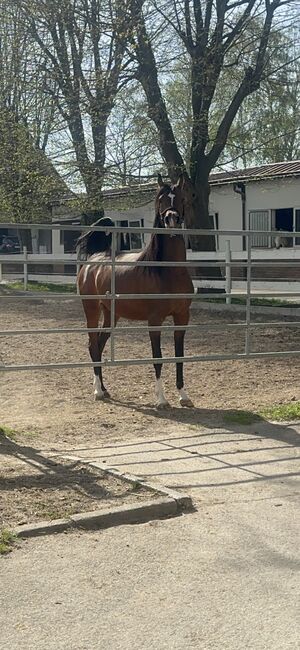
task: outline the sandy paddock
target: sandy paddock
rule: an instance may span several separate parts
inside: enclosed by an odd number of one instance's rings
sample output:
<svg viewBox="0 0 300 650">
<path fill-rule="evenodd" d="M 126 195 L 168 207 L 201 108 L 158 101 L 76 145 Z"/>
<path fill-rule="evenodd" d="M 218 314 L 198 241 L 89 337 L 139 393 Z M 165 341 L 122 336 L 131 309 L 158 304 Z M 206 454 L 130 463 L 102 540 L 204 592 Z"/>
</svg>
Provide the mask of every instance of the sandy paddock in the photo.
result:
<svg viewBox="0 0 300 650">
<path fill-rule="evenodd" d="M 127 439 L 133 436 L 152 436 L 201 425 L 216 426 L 226 409 L 252 409 L 300 398 L 299 381 L 300 357 L 289 357 L 279 359 L 194 363 L 185 365 L 185 386 L 195 405 L 195 409 L 184 409 L 179 406 L 175 382 L 175 369 L 173 365 L 164 366 L 163 372 L 166 394 L 172 408 L 158 412 L 154 407 L 154 372 L 152 366 L 104 368 L 104 379 L 113 399 L 106 402 L 93 401 L 92 371 L 88 368 L 1 373 L 1 424 L 23 431 L 39 432 L 39 446 L 71 446 L 103 441 Z M 86 333 L 1 337 L 1 350 L 0 363 L 9 364 L 85 361 L 89 360 Z M 51 327 L 76 327 L 85 325 L 81 303 L 75 299 L 34 299 L 25 301 L 13 299 L 1 300 L 1 329 Z M 206 354 L 242 352 L 244 347 L 244 330 L 228 328 L 228 324 L 241 320 L 241 316 L 198 310 L 192 312 L 192 323 L 205 325 L 204 329 L 188 332 L 186 339 L 186 354 Z M 258 328 L 252 335 L 252 350 L 300 350 L 300 328 L 285 328 L 283 318 L 281 327 Z M 148 333 L 129 333 L 124 329 L 116 338 L 116 358 L 151 356 Z M 163 354 L 173 355 L 172 334 L 165 333 L 163 339 Z M 214 331 L 210 326 L 216 322 L 222 325 L 222 330 Z M 280 317 L 268 316 L 268 320 L 280 321 Z M 267 320 L 265 316 L 258 316 L 258 320 Z"/>
</svg>

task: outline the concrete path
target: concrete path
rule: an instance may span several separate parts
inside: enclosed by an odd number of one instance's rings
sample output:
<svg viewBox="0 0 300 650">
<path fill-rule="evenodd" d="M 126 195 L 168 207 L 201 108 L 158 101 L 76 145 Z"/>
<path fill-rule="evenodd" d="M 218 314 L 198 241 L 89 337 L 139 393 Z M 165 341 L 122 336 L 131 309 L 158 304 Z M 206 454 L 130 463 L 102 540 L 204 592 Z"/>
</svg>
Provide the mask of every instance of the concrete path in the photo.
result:
<svg viewBox="0 0 300 650">
<path fill-rule="evenodd" d="M 108 465 L 153 478 L 171 486 L 181 487 L 193 495 L 198 511 L 173 519 L 136 526 L 126 526 L 93 533 L 73 533 L 26 541 L 8 557 L 0 561 L 0 610 L 1 650 L 61 650 L 126 649 L 225 650 L 296 650 L 300 648 L 299 509 L 298 455 L 300 438 L 297 428 L 258 424 L 260 427 L 191 430 L 184 438 L 177 435 L 120 444 L 102 448 L 76 450 L 77 456 L 105 461 Z"/>
<path fill-rule="evenodd" d="M 181 489 L 191 494 L 196 502 L 208 504 L 214 503 L 264 499 L 295 495 L 300 486 L 299 476 L 300 464 L 300 427 L 280 425 L 258 421 L 255 425 L 240 427 L 235 426 L 210 429 L 191 426 L 190 433 L 181 436 L 177 434 L 165 436 L 151 437 L 133 440 L 128 442 L 90 448 L 84 446 L 71 452 L 77 457 L 103 463 L 107 466 L 151 480 L 156 480 L 166 486 Z"/>
</svg>

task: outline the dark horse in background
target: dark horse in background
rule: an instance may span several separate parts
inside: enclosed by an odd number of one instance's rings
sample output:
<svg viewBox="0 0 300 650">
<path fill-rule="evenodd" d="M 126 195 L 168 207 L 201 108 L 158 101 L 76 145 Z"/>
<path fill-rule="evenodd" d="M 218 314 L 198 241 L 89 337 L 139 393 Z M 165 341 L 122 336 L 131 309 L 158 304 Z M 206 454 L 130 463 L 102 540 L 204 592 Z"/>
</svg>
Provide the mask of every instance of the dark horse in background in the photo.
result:
<svg viewBox="0 0 300 650">
<path fill-rule="evenodd" d="M 168 230 L 170 235 L 152 234 L 149 242 L 141 252 L 120 254 L 115 257 L 118 262 L 124 260 L 124 266 L 115 266 L 115 289 L 117 294 L 157 294 L 157 298 L 151 299 L 136 298 L 115 300 L 115 325 L 120 318 L 136 321 L 147 321 L 149 326 L 158 328 L 149 332 L 153 358 L 161 358 L 161 333 L 160 328 L 166 318 L 172 316 L 175 326 L 186 326 L 189 321 L 191 298 L 160 298 L 160 294 L 193 294 L 193 285 L 187 268 L 148 266 L 126 266 L 126 261 L 159 261 L 182 262 L 186 260 L 186 251 L 184 237 L 180 234 L 172 235 L 172 229 L 181 228 L 183 221 L 183 190 L 184 178 L 180 178 L 176 185 L 164 184 L 159 175 L 158 181 L 159 185 L 155 203 L 155 214 L 154 227 Z M 82 300 L 88 328 L 98 328 L 101 312 L 103 316 L 102 328 L 109 328 L 111 324 L 111 300 L 97 297 L 111 291 L 111 266 L 106 266 L 101 263 L 111 256 L 111 234 L 97 231 L 90 231 L 80 236 L 78 242 L 80 252 L 84 250 L 88 259 L 98 264 L 83 265 L 78 274 L 78 285 L 80 294 L 95 294 L 95 299 Z M 92 362 L 101 362 L 103 349 L 111 334 L 100 330 L 96 332 L 89 332 L 89 350 Z M 183 363 L 179 361 L 176 365 L 176 384 L 182 406 L 194 406 L 184 390 Z M 94 391 L 95 399 L 101 399 L 110 396 L 103 383 L 102 366 L 94 367 Z M 168 405 L 163 389 L 161 377 L 162 363 L 155 363 L 157 407 L 163 407 Z M 184 357 L 184 342 L 185 330 L 174 331 L 175 357 Z M 113 226 L 113 222 L 107 218 L 103 218 L 94 225 Z"/>
</svg>

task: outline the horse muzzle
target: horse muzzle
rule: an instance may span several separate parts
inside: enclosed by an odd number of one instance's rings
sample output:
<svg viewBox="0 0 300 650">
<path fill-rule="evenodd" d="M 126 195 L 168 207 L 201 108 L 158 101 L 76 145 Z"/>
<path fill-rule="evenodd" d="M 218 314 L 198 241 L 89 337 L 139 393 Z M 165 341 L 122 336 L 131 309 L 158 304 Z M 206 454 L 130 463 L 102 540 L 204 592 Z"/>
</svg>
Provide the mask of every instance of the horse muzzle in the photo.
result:
<svg viewBox="0 0 300 650">
<path fill-rule="evenodd" d="M 182 218 L 179 214 L 178 212 L 174 211 L 168 210 L 165 215 L 164 219 L 165 223 L 165 228 L 171 228 L 169 229 L 176 228 L 181 228 L 182 224 Z"/>
</svg>

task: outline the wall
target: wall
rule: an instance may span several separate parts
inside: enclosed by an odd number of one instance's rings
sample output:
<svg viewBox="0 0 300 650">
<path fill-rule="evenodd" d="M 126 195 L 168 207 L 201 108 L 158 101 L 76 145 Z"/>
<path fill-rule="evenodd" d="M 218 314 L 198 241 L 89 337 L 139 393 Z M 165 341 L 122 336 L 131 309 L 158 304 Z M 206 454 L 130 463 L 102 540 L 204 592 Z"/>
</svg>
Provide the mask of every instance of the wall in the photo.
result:
<svg viewBox="0 0 300 650">
<path fill-rule="evenodd" d="M 218 213 L 219 217 L 219 230 L 242 230 L 242 203 L 240 195 L 234 192 L 233 184 L 226 184 L 228 185 L 212 186 L 211 189 L 209 204 L 209 208 L 210 214 Z M 242 250 L 242 236 L 232 236 L 230 237 L 219 235 L 219 250 L 225 250 L 225 243 L 226 239 L 230 239 L 231 243 L 231 250 L 238 251 Z"/>
<path fill-rule="evenodd" d="M 300 207 L 300 177 L 296 178 L 289 178 L 269 180 L 260 181 L 248 183 L 246 186 L 246 192 L 247 210 L 253 210 L 274 209 Z"/>
<path fill-rule="evenodd" d="M 245 183 L 246 187 L 246 227 L 248 227 L 248 217 L 249 211 L 256 210 L 274 210 L 282 208 L 293 208 L 300 207 L 300 178 L 284 178 L 280 179 L 268 179 L 260 181 L 253 181 Z M 242 228 L 242 205 L 240 195 L 234 192 L 233 183 L 224 185 L 211 187 L 210 202 L 210 214 L 217 212 L 219 216 L 219 230 L 233 230 Z M 237 237 L 231 236 L 231 249 L 235 251 L 242 250 L 242 237 Z M 224 251 L 226 236 L 219 236 L 219 249 Z"/>
</svg>

